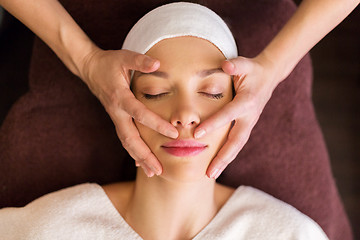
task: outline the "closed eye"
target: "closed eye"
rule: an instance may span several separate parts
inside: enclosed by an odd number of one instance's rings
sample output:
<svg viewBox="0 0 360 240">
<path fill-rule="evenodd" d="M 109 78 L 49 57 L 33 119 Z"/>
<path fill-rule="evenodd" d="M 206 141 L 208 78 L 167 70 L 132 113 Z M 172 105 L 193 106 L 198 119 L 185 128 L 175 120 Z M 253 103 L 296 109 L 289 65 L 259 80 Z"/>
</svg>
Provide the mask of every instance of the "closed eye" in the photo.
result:
<svg viewBox="0 0 360 240">
<path fill-rule="evenodd" d="M 224 93 L 220 93 L 214 94 L 204 92 L 200 92 L 201 94 L 206 96 L 207 97 L 215 99 L 220 99 L 224 97 L 223 94 Z"/>
<path fill-rule="evenodd" d="M 166 92 L 164 93 L 156 94 L 152 95 L 154 94 L 149 94 L 143 93 L 143 97 L 146 99 L 155 99 L 155 100 L 165 96 L 169 93 Z"/>
</svg>

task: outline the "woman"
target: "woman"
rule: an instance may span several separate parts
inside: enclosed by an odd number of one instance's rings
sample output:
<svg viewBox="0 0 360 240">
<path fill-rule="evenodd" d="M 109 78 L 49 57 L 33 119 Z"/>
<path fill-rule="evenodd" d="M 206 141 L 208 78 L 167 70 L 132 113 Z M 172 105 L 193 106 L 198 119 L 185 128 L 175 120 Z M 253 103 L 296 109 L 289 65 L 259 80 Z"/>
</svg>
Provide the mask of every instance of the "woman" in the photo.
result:
<svg viewBox="0 0 360 240">
<path fill-rule="evenodd" d="M 123 145 L 149 174 L 162 173 L 155 157 L 141 139 L 133 125 L 132 117 L 168 136 L 177 137 L 177 131 L 173 126 L 145 109 L 129 92 L 127 69 L 153 71 L 160 65 L 156 60 L 146 64 L 148 57 L 119 50 L 105 51 L 100 49 L 120 49 L 125 35 L 136 20 L 151 9 L 168 1 L 161 0 L 141 1 L 89 1 L 56 0 L 18 1 L 0 0 L 0 4 L 34 31 L 46 44 L 36 37 L 34 46 L 30 74 L 30 91 L 15 104 L 1 127 L 0 139 L 1 189 L 0 206 L 21 206 L 46 193 L 87 181 L 105 183 L 134 178 L 133 167 L 113 130 L 114 123 Z M 351 239 L 351 231 L 335 186 L 322 136 L 313 111 L 310 94 L 311 78 L 310 58 L 306 56 L 297 66 L 290 76 L 277 87 L 252 133 L 252 138 L 233 163 L 218 180 L 234 187 L 240 184 L 255 186 L 296 207 L 317 221 L 332 239 Z M 244 80 L 241 90 L 250 94 L 238 94 L 231 106 L 236 108 L 237 124 L 222 152 L 223 161 L 216 160 L 218 167 L 210 164 L 208 175 L 215 177 L 211 172 L 217 168 L 222 169 L 240 149 L 272 91 L 273 83 L 277 84 L 310 48 L 356 6 L 357 1 L 349 0 L 345 2 L 304 0 L 294 15 L 296 8 L 291 0 L 267 1 L 236 0 L 228 1 L 200 1 L 215 10 L 229 22 L 240 46 L 239 53 L 244 57 L 269 56 L 265 58 L 245 59 L 249 66 L 255 65 Z M 236 70 L 242 71 L 240 62 L 245 58 L 239 57 L 231 62 L 236 63 Z M 273 38 L 275 44 L 269 49 L 262 51 Z M 249 111 L 241 110 L 249 104 L 257 106 Z M 94 53 L 91 58 L 83 58 L 90 49 Z M 89 92 L 88 85 L 104 106 Z M 276 58 L 275 64 L 267 60 Z M 82 64 L 84 59 L 88 59 L 86 66 Z M 254 96 L 245 99 L 239 96 Z M 167 132 L 175 130 L 175 135 Z"/>
<path fill-rule="evenodd" d="M 220 17 L 208 9 L 197 4 L 185 3 L 174 3 L 157 8 L 146 15 L 133 27 L 124 43 L 124 48 L 138 51 L 161 61 L 158 71 L 151 73 L 135 72 L 131 84 L 134 94 L 143 104 L 177 129 L 180 135 L 176 140 L 166 137 L 136 121 L 135 122 L 141 137 L 161 163 L 163 167 L 163 174 L 150 178 L 139 167 L 135 182 L 117 183 L 101 187 L 96 184 L 84 184 L 49 194 L 31 203 L 22 209 L 4 209 L 0 211 L 0 234 L 7 239 L 88 239 L 327 239 L 326 235 L 315 222 L 292 207 L 258 190 L 248 187 L 242 186 L 235 190 L 217 183 L 206 176 L 207 167 L 226 140 L 231 124 L 221 127 L 199 140 L 193 139 L 193 134 L 197 126 L 231 101 L 233 97 L 233 90 L 239 87 L 240 78 L 234 80 L 234 86 L 230 76 L 222 71 L 221 66 L 222 61 L 237 54 L 236 46 L 230 31 Z M 161 22 L 161 27 L 154 27 Z"/>
</svg>

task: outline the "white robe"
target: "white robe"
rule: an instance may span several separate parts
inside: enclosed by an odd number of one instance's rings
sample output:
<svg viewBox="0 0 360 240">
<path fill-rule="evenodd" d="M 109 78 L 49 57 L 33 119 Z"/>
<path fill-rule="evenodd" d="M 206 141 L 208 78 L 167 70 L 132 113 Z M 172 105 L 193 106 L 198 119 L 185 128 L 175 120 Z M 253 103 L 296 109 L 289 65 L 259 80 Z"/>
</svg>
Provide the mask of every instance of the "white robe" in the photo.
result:
<svg viewBox="0 0 360 240">
<path fill-rule="evenodd" d="M 0 210 L 0 239 L 5 240 L 56 240 L 60 239 L 69 240 L 89 240 L 96 239 L 117 240 L 121 239 L 138 240 L 142 239 L 127 223 L 118 212 L 100 185 L 86 183 L 54 192 L 35 200 L 22 208 L 5 208 Z M 264 239 L 268 240 L 275 239 L 287 240 L 291 239 L 316 240 L 328 239 L 320 226 L 311 219 L 293 207 L 259 190 L 250 187 L 240 186 L 206 227 L 192 239 L 199 240 L 203 239 L 208 240 L 216 239 L 220 240 L 235 239 L 253 240 Z"/>
</svg>

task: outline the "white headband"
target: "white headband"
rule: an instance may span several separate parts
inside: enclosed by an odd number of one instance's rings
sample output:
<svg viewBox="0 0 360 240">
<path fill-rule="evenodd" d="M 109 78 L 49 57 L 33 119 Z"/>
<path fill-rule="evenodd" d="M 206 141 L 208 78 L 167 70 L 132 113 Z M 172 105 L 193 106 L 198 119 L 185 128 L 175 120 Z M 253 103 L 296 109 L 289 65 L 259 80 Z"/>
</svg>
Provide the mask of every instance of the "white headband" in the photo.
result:
<svg viewBox="0 0 360 240">
<path fill-rule="evenodd" d="M 214 12 L 206 7 L 198 4 L 182 2 L 177 2 L 161 6 L 151 11 L 142 17 L 133 27 L 128 34 L 121 48 L 144 54 L 158 42 L 165 39 L 183 36 L 195 36 L 207 40 L 215 45 L 223 54 L 228 59 L 234 58 L 238 56 L 236 44 L 233 35 L 224 21 Z"/>
</svg>

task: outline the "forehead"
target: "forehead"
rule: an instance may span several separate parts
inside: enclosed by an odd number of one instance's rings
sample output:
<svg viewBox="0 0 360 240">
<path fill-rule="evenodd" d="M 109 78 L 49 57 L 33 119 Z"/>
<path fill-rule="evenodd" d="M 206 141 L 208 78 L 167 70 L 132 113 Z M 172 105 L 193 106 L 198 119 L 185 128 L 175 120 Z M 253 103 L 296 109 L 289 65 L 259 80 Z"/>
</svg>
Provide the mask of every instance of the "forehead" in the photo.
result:
<svg viewBox="0 0 360 240">
<path fill-rule="evenodd" d="M 221 73 L 225 74 L 225 73 L 222 68 L 213 68 L 209 69 L 203 69 L 196 72 L 193 74 L 200 78 L 205 78 L 210 75 L 217 73 Z M 138 77 L 145 76 L 152 76 L 165 79 L 169 79 L 171 76 L 167 72 L 163 72 L 158 70 L 159 71 L 156 71 L 148 73 L 136 72 L 135 76 L 138 78 Z"/>
<path fill-rule="evenodd" d="M 190 36 L 186 36 L 184 37 L 178 37 L 166 39 L 163 40 L 154 45 L 154 46 L 145 54 L 158 59 L 166 66 L 168 62 L 169 63 L 174 66 L 176 62 L 179 64 L 183 62 L 187 64 L 190 69 L 190 63 L 205 64 L 217 64 L 226 59 L 222 53 L 215 45 L 204 39 L 199 38 Z"/>
<path fill-rule="evenodd" d="M 225 57 L 217 47 L 208 41 L 197 37 L 177 37 L 163 40 L 154 45 L 146 54 L 147 55 L 157 59 L 160 61 L 160 68 L 156 72 L 148 74 L 136 73 L 134 79 L 140 76 L 154 76 L 160 78 L 169 78 L 175 76 L 189 77 L 195 75 L 201 77 L 205 77 L 214 73 L 222 73 L 221 64 Z"/>
</svg>

